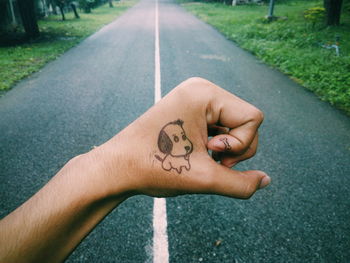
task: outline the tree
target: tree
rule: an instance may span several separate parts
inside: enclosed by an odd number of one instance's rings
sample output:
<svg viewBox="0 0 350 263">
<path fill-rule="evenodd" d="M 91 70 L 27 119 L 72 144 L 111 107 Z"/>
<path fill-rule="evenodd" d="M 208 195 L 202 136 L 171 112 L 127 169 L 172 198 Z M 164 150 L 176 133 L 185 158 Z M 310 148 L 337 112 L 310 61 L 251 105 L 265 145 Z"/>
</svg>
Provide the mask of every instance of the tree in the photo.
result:
<svg viewBox="0 0 350 263">
<path fill-rule="evenodd" d="M 74 13 L 75 17 L 75 18 L 79 19 L 80 17 L 77 11 L 76 6 L 74 2 L 72 2 L 71 1 L 70 6 L 72 9 Z"/>
<path fill-rule="evenodd" d="M 36 38 L 39 36 L 39 29 L 35 12 L 35 9 L 34 0 L 18 0 L 18 5 L 19 11 L 24 29 L 27 36 L 27 37 L 31 39 Z"/>
<path fill-rule="evenodd" d="M 327 25 L 331 26 L 340 24 L 340 20 L 342 5 L 343 0 L 324 0 L 324 6 L 326 10 L 326 21 Z"/>
<path fill-rule="evenodd" d="M 85 13 L 91 13 L 91 11 L 92 1 L 90 0 L 79 0 L 79 7 L 83 9 Z"/>
<path fill-rule="evenodd" d="M 65 1 L 63 0 L 57 0 L 56 3 L 57 6 L 59 7 L 63 22 L 65 20 L 64 9 Z"/>
<path fill-rule="evenodd" d="M 75 16 L 75 18 L 79 19 L 80 17 L 77 11 L 76 6 L 74 2 L 75 1 L 69 0 L 55 0 L 54 3 L 59 7 L 63 22 L 65 20 L 64 7 L 69 4 L 69 5 L 73 11 Z"/>
</svg>

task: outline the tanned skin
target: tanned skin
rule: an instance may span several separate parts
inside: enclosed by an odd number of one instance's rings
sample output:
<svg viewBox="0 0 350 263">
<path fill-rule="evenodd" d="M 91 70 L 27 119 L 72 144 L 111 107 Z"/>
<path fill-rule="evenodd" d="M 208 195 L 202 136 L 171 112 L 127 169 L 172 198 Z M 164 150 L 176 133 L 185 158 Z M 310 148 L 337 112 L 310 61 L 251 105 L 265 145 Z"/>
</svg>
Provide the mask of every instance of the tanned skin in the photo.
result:
<svg viewBox="0 0 350 263">
<path fill-rule="evenodd" d="M 130 196 L 141 194 L 160 197 L 164 197 L 198 193 L 213 194 L 246 199 L 250 197 L 259 189 L 269 184 L 270 179 L 263 171 L 237 171 L 230 168 L 237 163 L 253 156 L 257 148 L 258 140 L 258 129 L 264 117 L 260 110 L 210 82 L 200 78 L 191 78 L 178 86 L 153 107 L 118 134 L 102 145 L 69 161 L 45 186 L 21 206 L 0 221 L 0 262 L 62 262 L 91 230 L 111 211 Z M 183 131 L 185 135 L 182 147 L 189 147 L 182 158 L 189 161 L 191 165 L 180 169 L 164 169 L 162 161 L 167 154 L 160 149 L 158 142 L 162 129 L 173 137 L 175 129 L 164 129 L 165 125 L 181 119 Z M 208 153 L 208 149 L 221 154 L 217 163 Z M 168 155 L 177 153 L 171 151 Z"/>
</svg>

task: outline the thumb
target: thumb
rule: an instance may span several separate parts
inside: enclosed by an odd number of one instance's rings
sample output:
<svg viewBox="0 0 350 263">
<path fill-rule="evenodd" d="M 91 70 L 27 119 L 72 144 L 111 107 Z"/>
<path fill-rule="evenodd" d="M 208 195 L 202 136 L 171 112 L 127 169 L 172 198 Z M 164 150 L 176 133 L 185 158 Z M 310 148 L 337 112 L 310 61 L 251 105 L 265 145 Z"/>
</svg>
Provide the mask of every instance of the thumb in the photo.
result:
<svg viewBox="0 0 350 263">
<path fill-rule="evenodd" d="M 263 172 L 258 170 L 244 171 L 245 172 L 240 171 L 232 170 L 222 165 L 216 164 L 215 166 L 214 173 L 212 178 L 213 185 L 212 190 L 217 194 L 236 198 L 245 199 L 249 199 L 256 191 L 265 187 L 271 182 L 271 178 L 267 174 Z"/>
</svg>

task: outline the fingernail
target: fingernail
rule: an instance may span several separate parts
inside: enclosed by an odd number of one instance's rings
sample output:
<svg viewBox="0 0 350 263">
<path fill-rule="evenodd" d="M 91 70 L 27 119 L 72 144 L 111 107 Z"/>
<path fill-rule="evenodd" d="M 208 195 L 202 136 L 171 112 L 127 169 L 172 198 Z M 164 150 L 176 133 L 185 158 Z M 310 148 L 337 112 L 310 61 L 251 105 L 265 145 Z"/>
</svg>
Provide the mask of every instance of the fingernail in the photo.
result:
<svg viewBox="0 0 350 263">
<path fill-rule="evenodd" d="M 215 149 L 217 151 L 223 151 L 225 148 L 224 143 L 223 145 L 222 141 L 216 139 L 216 140 L 213 141 L 212 145 Z"/>
<path fill-rule="evenodd" d="M 260 183 L 259 189 L 260 189 L 264 188 L 270 184 L 271 180 L 271 178 L 269 176 L 265 175 L 262 179 Z"/>
</svg>

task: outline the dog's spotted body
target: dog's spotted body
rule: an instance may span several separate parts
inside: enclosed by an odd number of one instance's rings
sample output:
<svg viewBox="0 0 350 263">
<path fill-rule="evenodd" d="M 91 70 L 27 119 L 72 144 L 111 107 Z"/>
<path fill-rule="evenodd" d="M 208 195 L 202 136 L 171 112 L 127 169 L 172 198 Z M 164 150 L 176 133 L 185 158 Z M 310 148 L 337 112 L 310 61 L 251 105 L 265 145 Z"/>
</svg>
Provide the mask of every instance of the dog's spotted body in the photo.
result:
<svg viewBox="0 0 350 263">
<path fill-rule="evenodd" d="M 161 156 L 155 155 L 158 160 L 162 162 L 162 168 L 167 171 L 176 170 L 180 174 L 183 168 L 189 171 L 191 167 L 189 159 L 190 155 L 193 150 L 193 145 L 191 141 L 187 137 L 185 132 L 183 128 L 183 121 L 179 119 L 165 125 L 161 130 L 158 137 L 158 147 L 161 152 L 165 154 L 164 158 L 159 157 Z"/>
</svg>

